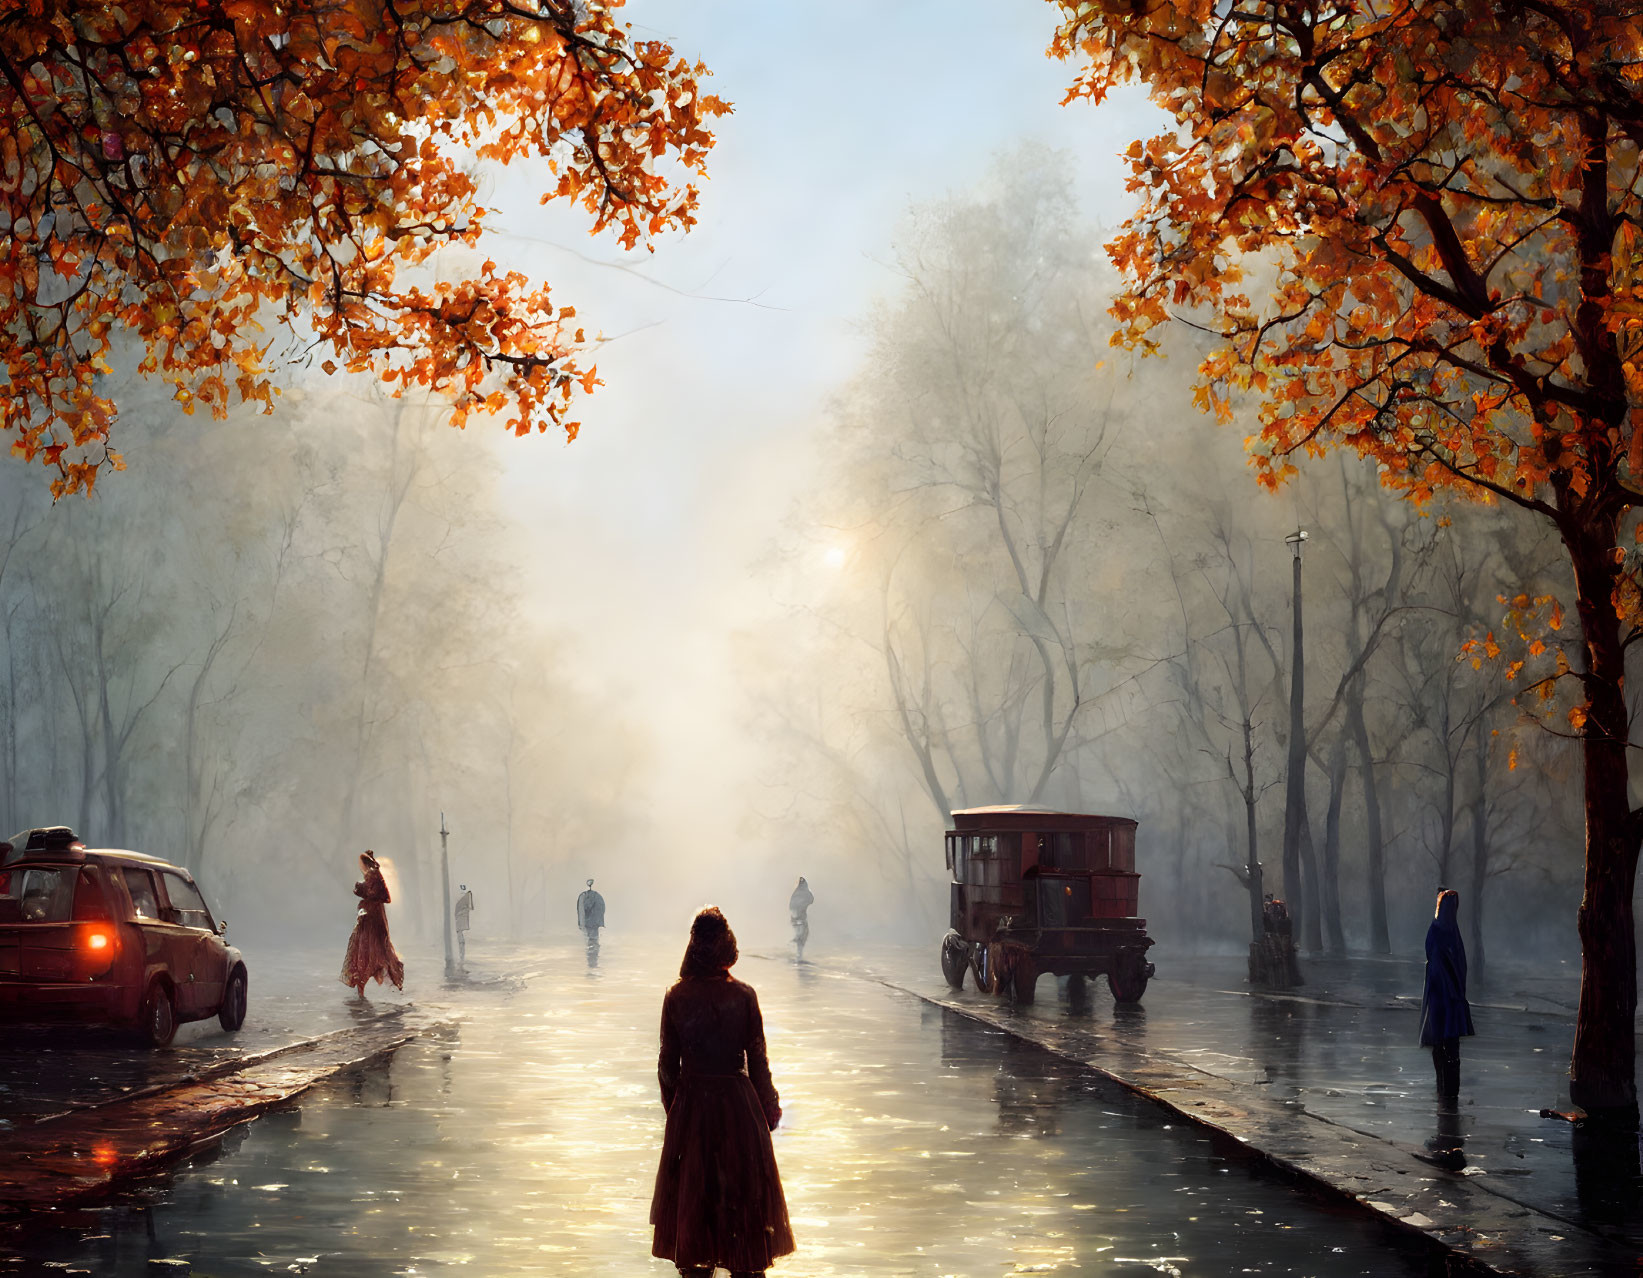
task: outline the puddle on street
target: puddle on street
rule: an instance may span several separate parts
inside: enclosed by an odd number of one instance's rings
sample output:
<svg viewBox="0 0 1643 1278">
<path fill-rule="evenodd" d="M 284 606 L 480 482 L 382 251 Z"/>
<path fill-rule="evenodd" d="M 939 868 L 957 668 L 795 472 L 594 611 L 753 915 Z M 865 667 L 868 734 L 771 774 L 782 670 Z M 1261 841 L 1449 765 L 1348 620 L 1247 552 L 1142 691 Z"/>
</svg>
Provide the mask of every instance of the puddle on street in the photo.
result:
<svg viewBox="0 0 1643 1278">
<path fill-rule="evenodd" d="M 407 1045 L 388 1063 L 341 1077 L 228 1137 L 222 1149 L 105 1208 L 62 1214 L 61 1223 L 0 1234 L 0 1273 L 420 1275 L 459 1270 L 474 1274 L 671 1275 L 671 1267 L 649 1256 L 648 1206 L 663 1122 L 655 1083 L 656 1017 L 676 954 L 607 943 L 596 971 L 565 950 L 552 971 L 519 993 L 472 994 L 452 1006 L 460 1031 Z M 1247 1157 L 1047 1052 L 880 986 L 786 963 L 746 958 L 736 971 L 759 989 L 785 1117 L 775 1139 L 799 1250 L 771 1272 L 789 1276 L 1095 1274 L 1425 1275 L 1432 1253 L 1387 1227 L 1299 1189 Z"/>
</svg>

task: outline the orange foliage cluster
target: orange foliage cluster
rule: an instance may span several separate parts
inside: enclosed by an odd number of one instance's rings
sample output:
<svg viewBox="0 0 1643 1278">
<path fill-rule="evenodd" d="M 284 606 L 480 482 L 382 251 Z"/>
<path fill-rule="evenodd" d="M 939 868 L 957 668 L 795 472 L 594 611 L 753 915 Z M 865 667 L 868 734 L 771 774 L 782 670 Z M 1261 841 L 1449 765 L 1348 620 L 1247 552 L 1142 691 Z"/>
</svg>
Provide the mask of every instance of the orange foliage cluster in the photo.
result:
<svg viewBox="0 0 1643 1278">
<path fill-rule="evenodd" d="M 1553 708 L 1560 683 L 1574 675 L 1563 648 L 1548 640 L 1549 635 L 1562 629 L 1565 614 L 1555 596 L 1520 593 L 1514 596 L 1499 595 L 1496 600 L 1506 609 L 1502 624 L 1513 633 L 1505 637 L 1512 649 L 1509 653 L 1493 630 L 1467 640 L 1462 646 L 1458 660 L 1469 660 L 1473 670 L 1481 669 L 1485 661 L 1500 663 L 1505 680 L 1515 683 L 1531 667 L 1521 694 L 1513 702 L 1544 721 Z M 1564 712 L 1572 728 L 1579 733 L 1587 719 L 1586 706 L 1582 703 L 1566 707 Z M 1516 768 L 1516 749 L 1511 754 L 1510 767 Z"/>
<path fill-rule="evenodd" d="M 1228 340 L 1204 365 L 1204 401 L 1226 415 L 1229 388 L 1252 388 L 1268 395 L 1255 462 L 1270 479 L 1283 475 L 1293 450 L 1323 439 L 1346 441 L 1381 459 L 1395 482 L 1422 493 L 1459 480 L 1528 495 L 1558 477 L 1577 493 L 1590 489 L 1596 471 L 1618 470 L 1631 481 L 1643 462 L 1638 414 L 1620 411 L 1643 391 L 1643 373 L 1632 357 L 1643 342 L 1643 283 L 1638 270 L 1638 138 L 1643 135 L 1643 36 L 1633 6 L 1554 0 L 1533 4 L 1291 1 L 1228 8 L 1211 0 L 1058 2 L 1066 16 L 1052 51 L 1088 62 L 1071 95 L 1099 101 L 1114 84 L 1139 77 L 1182 127 L 1129 149 L 1141 209 L 1111 249 L 1135 284 L 1119 305 L 1124 341 L 1142 344 L 1171 310 L 1205 309 Z M 1254 300 L 1243 292 L 1247 255 L 1265 255 L 1277 272 Z M 1626 356 L 1601 369 L 1587 362 L 1592 342 Z M 1593 384 L 1611 371 L 1624 383 Z"/>
<path fill-rule="evenodd" d="M 1284 479 L 1297 452 L 1343 443 L 1377 460 L 1386 483 L 1421 501 L 1443 487 L 1513 501 L 1552 521 L 1570 552 L 1590 659 L 1582 678 L 1606 680 L 1618 697 L 1623 642 L 1615 621 L 1636 634 L 1643 596 L 1620 542 L 1643 494 L 1643 229 L 1639 160 L 1643 131 L 1643 4 L 1636 0 L 1279 0 L 1229 5 L 1218 0 L 1052 0 L 1062 17 L 1051 53 L 1082 64 L 1068 98 L 1100 101 L 1121 82 L 1142 81 L 1178 128 L 1130 147 L 1131 185 L 1141 205 L 1109 249 L 1130 282 L 1116 306 L 1120 343 L 1151 349 L 1155 326 L 1177 315 L 1205 325 L 1222 338 L 1201 366 L 1200 403 L 1227 419 L 1235 392 L 1260 395 L 1260 430 L 1247 444 L 1265 482 Z"/>
<path fill-rule="evenodd" d="M 100 464 L 119 463 L 109 441 L 115 406 L 96 389 L 115 333 L 125 329 L 145 344 L 144 370 L 170 381 L 185 412 L 202 403 L 219 416 L 233 397 L 270 404 L 269 340 L 257 338 L 269 318 L 334 355 L 323 366 L 374 373 L 399 390 L 417 385 L 451 398 L 459 426 L 472 411 L 506 412 L 516 433 L 577 426 L 566 414 L 574 388 L 594 385 L 595 369 L 579 364 L 574 316 L 521 276 L 486 263 L 476 278 L 439 282 L 426 262 L 442 244 L 476 244 L 484 221 L 465 162 L 545 156 L 556 182 L 541 198 L 575 201 L 627 247 L 694 221 L 695 185 L 670 183 L 663 164 L 700 174 L 713 139 L 706 123 L 729 108 L 700 89 L 706 68 L 684 62 L 663 42 L 637 40 L 611 16 L 618 0 L 48 0 L 8 0 L 0 34 L 0 272 L 0 350 L 10 385 L 0 403 L 0 426 L 20 454 L 56 466 L 55 493 L 91 487 Z"/>
</svg>

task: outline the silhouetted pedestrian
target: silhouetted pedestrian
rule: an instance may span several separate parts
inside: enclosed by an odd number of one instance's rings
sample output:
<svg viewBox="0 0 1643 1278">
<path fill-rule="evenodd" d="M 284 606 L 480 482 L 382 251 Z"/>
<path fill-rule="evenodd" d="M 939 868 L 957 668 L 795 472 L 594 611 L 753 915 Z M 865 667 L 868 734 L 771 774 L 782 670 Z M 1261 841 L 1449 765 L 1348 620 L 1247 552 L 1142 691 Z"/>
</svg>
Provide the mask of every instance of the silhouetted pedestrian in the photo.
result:
<svg viewBox="0 0 1643 1278">
<path fill-rule="evenodd" d="M 363 1000 L 366 983 L 373 978 L 380 984 L 386 977 L 398 990 L 403 988 L 404 966 L 389 937 L 385 907 L 392 900 L 378 862 L 371 850 L 366 850 L 359 857 L 364 879 L 354 885 L 353 892 L 362 901 L 356 912 L 356 923 L 350 936 L 340 977 L 343 982 L 356 990 Z"/>
<path fill-rule="evenodd" d="M 471 929 L 471 914 L 474 908 L 474 895 L 465 884 L 459 884 L 460 894 L 454 906 L 454 925 L 459 948 L 459 962 L 465 967 L 465 953 L 466 933 Z"/>
<path fill-rule="evenodd" d="M 802 961 L 804 948 L 809 936 L 807 912 L 815 898 L 809 889 L 805 878 L 801 876 L 790 898 L 789 904 L 790 916 L 798 960 Z"/>
<path fill-rule="evenodd" d="M 1459 1090 L 1459 1039 L 1474 1033 L 1466 991 L 1467 960 L 1458 924 L 1459 895 L 1453 890 L 1443 890 L 1438 893 L 1435 915 L 1425 940 L 1426 966 L 1419 1042 L 1432 1050 L 1440 1104 L 1455 1105 Z"/>
<path fill-rule="evenodd" d="M 594 879 L 586 880 L 587 886 L 577 899 L 576 906 L 578 928 L 584 933 L 590 967 L 596 963 L 599 950 L 599 931 L 605 924 L 605 902 L 601 894 L 594 890 Z"/>
<path fill-rule="evenodd" d="M 762 1274 L 775 1259 L 795 1249 L 770 1135 L 782 1113 L 771 1078 L 759 1003 L 754 990 L 728 974 L 738 955 L 735 937 L 720 910 L 710 906 L 696 915 L 678 980 L 663 999 L 658 1077 L 667 1120 L 650 1218 L 653 1226 L 653 1254 L 673 1261 L 682 1275 L 710 1278 L 716 1266 L 729 1269 L 733 1278 Z"/>
</svg>

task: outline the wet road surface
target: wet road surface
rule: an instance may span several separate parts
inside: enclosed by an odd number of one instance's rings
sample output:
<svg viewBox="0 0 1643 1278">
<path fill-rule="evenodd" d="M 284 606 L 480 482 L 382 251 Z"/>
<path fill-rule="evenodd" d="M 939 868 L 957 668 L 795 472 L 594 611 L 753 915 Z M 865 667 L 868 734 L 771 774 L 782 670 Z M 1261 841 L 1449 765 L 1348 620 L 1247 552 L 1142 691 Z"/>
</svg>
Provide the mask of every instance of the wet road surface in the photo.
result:
<svg viewBox="0 0 1643 1278">
<path fill-rule="evenodd" d="M 1259 1089 L 1289 1106 L 1415 1151 L 1433 1152 L 1490 1191 L 1643 1251 L 1643 1189 L 1636 1142 L 1586 1139 L 1568 1123 L 1539 1116 L 1540 1109 L 1566 1109 L 1579 969 L 1533 973 L 1498 964 L 1469 988 L 1477 1035 L 1463 1040 L 1459 1114 L 1439 1114 L 1430 1054 L 1417 1044 L 1422 966 L 1418 961 L 1356 958 L 1349 960 L 1302 959 L 1307 984 L 1283 996 L 1251 993 L 1235 957 L 1158 956 L 1160 975 L 1146 989 L 1144 1016 L 1117 1019 L 1103 982 L 1093 983 L 1088 1014 L 1073 1016 L 1053 977 L 1040 977 L 1035 1005 L 1011 1012 L 1036 1039 L 1052 1043 L 1067 1032 L 1121 1049 L 1138 1048 Z M 937 969 L 935 952 L 886 947 L 853 957 L 848 965 L 943 998 L 952 997 Z M 995 1002 L 966 985 L 960 1001 Z"/>
<path fill-rule="evenodd" d="M 248 1017 L 240 1032 L 224 1032 L 215 1017 L 182 1025 L 169 1049 L 155 1053 L 136 1043 L 134 1035 L 109 1029 L 30 1028 L 0 1033 L 0 1140 L 12 1125 L 174 1084 L 184 1077 L 274 1051 L 317 1036 L 348 1029 L 412 1001 L 439 1001 L 443 984 L 438 956 L 414 954 L 405 992 L 376 988 L 366 1004 L 353 999 L 337 979 L 334 953 L 281 954 L 272 947 L 244 947 L 250 976 Z"/>
<path fill-rule="evenodd" d="M 575 948 L 520 956 L 518 964 L 548 969 L 521 991 L 454 991 L 441 1007 L 460 1023 L 448 1038 L 427 1038 L 400 1050 L 391 1063 L 342 1077 L 232 1135 L 219 1153 L 150 1182 L 121 1203 L 0 1234 L 0 1274 L 126 1273 L 409 1275 L 431 1273 L 669 1275 L 672 1267 L 650 1257 L 647 1210 L 662 1126 L 654 1073 L 659 998 L 678 961 L 674 948 L 639 948 L 612 938 L 592 971 Z M 746 956 L 737 972 L 759 988 L 785 1120 L 775 1139 L 800 1251 L 772 1272 L 793 1275 L 1003 1275 L 1037 1273 L 1396 1275 L 1429 1273 L 1431 1252 L 1389 1228 L 1302 1191 L 1256 1162 L 1040 1049 L 880 986 L 811 967 Z"/>
</svg>

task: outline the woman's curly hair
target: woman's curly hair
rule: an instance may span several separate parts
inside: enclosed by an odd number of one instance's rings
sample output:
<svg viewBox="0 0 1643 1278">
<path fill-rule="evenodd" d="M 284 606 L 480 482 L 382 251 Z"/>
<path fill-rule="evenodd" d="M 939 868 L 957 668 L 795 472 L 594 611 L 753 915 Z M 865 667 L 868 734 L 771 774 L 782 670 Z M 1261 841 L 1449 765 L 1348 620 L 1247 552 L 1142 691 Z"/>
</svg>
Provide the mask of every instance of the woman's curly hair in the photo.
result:
<svg viewBox="0 0 1643 1278">
<path fill-rule="evenodd" d="M 738 953 L 736 938 L 723 914 L 717 907 L 710 906 L 700 910 L 691 924 L 690 938 L 680 969 L 681 978 L 712 978 L 722 976 L 737 961 Z"/>
</svg>

